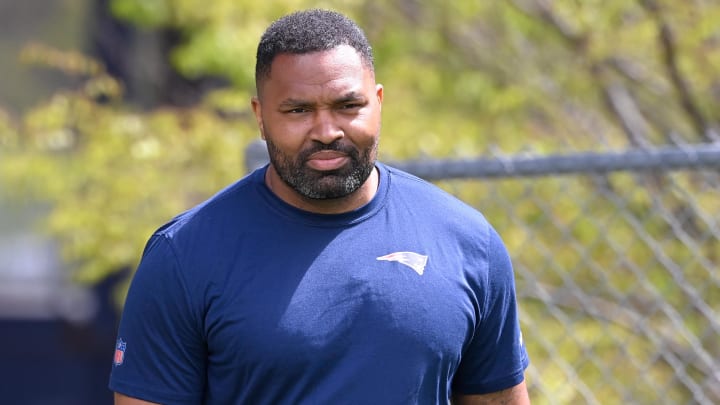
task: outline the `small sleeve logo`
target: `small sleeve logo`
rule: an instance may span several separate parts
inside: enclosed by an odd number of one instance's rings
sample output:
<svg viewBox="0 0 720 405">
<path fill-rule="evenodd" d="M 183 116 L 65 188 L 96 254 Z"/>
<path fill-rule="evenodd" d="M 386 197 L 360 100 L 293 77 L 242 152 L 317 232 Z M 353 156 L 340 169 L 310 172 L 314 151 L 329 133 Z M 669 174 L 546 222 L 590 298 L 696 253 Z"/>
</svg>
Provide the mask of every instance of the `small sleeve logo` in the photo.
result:
<svg viewBox="0 0 720 405">
<path fill-rule="evenodd" d="M 117 341 L 114 355 L 113 364 L 116 366 L 123 364 L 125 355 L 126 347 L 126 342 L 124 342 L 120 337 Z"/>
</svg>

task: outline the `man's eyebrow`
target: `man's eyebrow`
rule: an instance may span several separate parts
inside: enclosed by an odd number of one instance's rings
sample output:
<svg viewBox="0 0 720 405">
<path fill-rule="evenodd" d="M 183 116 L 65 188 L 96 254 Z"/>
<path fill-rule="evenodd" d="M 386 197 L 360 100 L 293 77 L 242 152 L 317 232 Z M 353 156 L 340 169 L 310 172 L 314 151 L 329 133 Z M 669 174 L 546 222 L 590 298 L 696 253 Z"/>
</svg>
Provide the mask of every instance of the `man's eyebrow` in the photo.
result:
<svg viewBox="0 0 720 405">
<path fill-rule="evenodd" d="M 360 93 L 358 93 L 353 91 L 348 93 L 344 95 L 335 100 L 335 103 L 342 103 L 352 101 L 360 101 L 365 99 L 365 97 Z"/>
<path fill-rule="evenodd" d="M 332 104 L 341 104 L 349 102 L 364 102 L 367 98 L 361 93 L 352 91 L 343 95 L 332 101 Z M 279 103 L 280 107 L 307 107 L 315 105 L 315 103 L 311 101 L 302 99 L 292 98 L 292 97 L 284 100 Z"/>
<path fill-rule="evenodd" d="M 293 98 L 289 98 L 284 100 L 280 103 L 280 106 L 295 106 L 293 107 L 302 106 L 309 106 L 313 104 L 313 103 L 307 100 L 297 99 Z"/>
</svg>

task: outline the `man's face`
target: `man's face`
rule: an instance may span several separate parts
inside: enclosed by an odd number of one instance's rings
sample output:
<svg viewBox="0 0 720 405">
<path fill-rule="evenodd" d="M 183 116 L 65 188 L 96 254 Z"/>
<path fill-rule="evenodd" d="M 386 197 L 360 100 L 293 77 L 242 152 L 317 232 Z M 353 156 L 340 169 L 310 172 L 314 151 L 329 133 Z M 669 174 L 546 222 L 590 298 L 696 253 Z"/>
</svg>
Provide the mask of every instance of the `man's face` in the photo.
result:
<svg viewBox="0 0 720 405">
<path fill-rule="evenodd" d="M 280 54 L 273 60 L 270 76 L 262 80 L 257 98 L 252 103 L 262 136 L 266 140 L 272 166 L 277 174 L 289 189 L 307 199 L 322 200 L 340 198 L 350 195 L 363 185 L 374 169 L 379 138 L 382 86 L 376 84 L 371 70 L 365 66 L 356 51 L 348 46 L 340 46 L 331 50 L 299 55 L 291 54 Z"/>
</svg>

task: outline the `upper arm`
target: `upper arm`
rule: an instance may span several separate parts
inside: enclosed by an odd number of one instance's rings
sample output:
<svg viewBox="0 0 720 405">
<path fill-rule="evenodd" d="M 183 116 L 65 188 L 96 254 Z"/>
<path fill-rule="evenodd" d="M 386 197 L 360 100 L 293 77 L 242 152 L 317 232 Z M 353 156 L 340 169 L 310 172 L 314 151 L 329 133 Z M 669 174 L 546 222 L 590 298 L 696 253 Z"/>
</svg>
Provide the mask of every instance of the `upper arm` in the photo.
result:
<svg viewBox="0 0 720 405">
<path fill-rule="evenodd" d="M 114 396 L 114 404 L 117 405 L 160 405 L 155 403 L 142 400 L 124 395 L 116 392 Z"/>
<path fill-rule="evenodd" d="M 118 331 L 118 345 L 122 345 L 122 355 L 113 363 L 109 385 L 110 390 L 131 396 L 162 403 L 197 403 L 202 397 L 205 380 L 206 351 L 197 309 L 188 292 L 187 283 L 183 280 L 173 249 L 165 238 L 156 236 L 151 240 L 130 286 Z"/>
<path fill-rule="evenodd" d="M 487 266 L 486 279 L 478 282 L 477 294 L 485 299 L 481 305 L 479 319 L 475 327 L 475 332 L 462 356 L 459 367 L 454 377 L 452 388 L 454 393 L 478 393 L 501 392 L 507 388 L 520 384 L 524 378 L 524 371 L 529 363 L 520 328 L 519 315 L 515 293 L 514 276 L 512 265 L 508 252 L 498 234 L 490 227 L 487 245 Z"/>
<path fill-rule="evenodd" d="M 459 405 L 529 405 L 530 401 L 525 382 L 524 381 L 519 384 L 504 390 L 487 394 L 475 395 L 459 395 L 453 396 L 452 405 Z"/>
</svg>

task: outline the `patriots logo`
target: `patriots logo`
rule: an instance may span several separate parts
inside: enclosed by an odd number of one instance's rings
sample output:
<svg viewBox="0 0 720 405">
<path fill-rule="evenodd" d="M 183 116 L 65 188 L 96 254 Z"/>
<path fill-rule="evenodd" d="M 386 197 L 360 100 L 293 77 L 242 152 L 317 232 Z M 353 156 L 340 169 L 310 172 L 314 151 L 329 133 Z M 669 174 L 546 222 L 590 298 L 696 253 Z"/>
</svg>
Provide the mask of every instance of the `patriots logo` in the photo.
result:
<svg viewBox="0 0 720 405">
<path fill-rule="evenodd" d="M 375 258 L 380 261 L 393 261 L 398 262 L 411 268 L 420 275 L 422 275 L 428 260 L 428 256 L 412 252 L 402 251 L 404 252 L 396 252 L 386 255 Z"/>
</svg>

